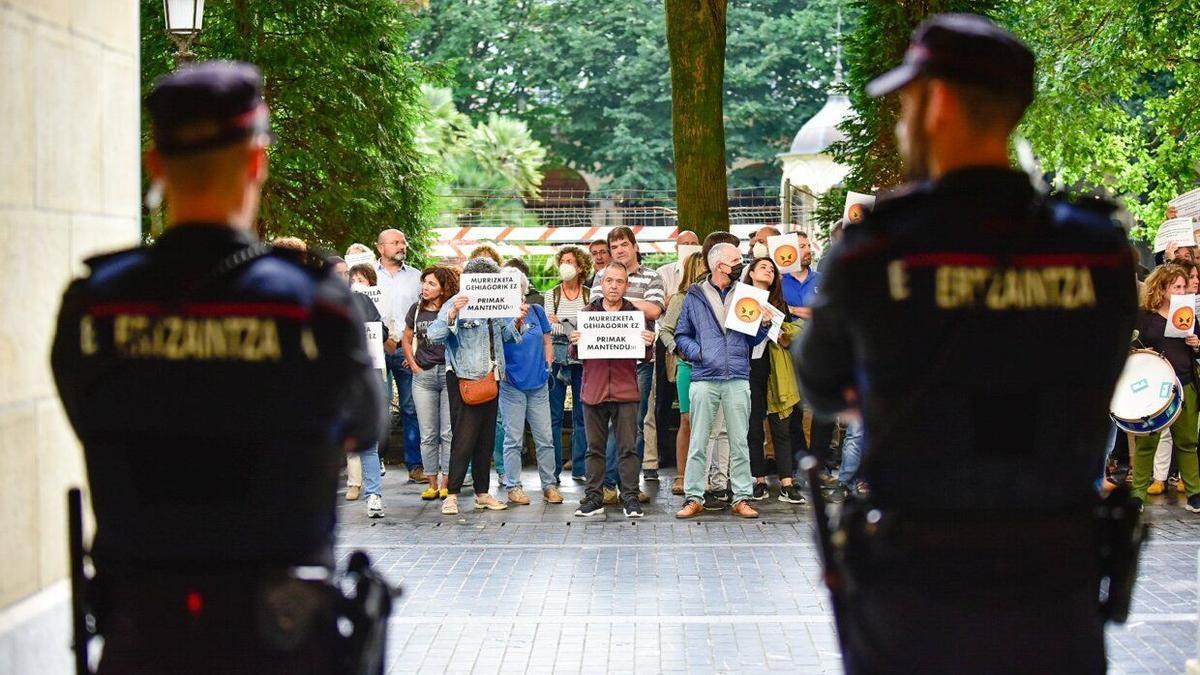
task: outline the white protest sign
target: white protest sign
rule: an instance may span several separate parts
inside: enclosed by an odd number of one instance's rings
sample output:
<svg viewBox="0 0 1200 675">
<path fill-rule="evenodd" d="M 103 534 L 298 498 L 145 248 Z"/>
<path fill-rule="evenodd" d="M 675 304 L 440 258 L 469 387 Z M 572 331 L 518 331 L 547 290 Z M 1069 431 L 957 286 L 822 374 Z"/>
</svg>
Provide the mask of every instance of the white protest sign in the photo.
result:
<svg viewBox="0 0 1200 675">
<path fill-rule="evenodd" d="M 849 224 L 855 224 L 861 222 L 865 217 L 867 212 L 874 207 L 876 200 L 876 196 L 850 191 L 847 194 L 843 215 L 843 219 Z"/>
<path fill-rule="evenodd" d="M 581 311 L 577 314 L 579 325 L 580 336 L 577 346 L 579 359 L 643 359 L 647 348 L 641 332 L 645 329 L 645 315 L 639 311 L 619 311 L 615 312 Z"/>
<path fill-rule="evenodd" d="M 770 257 L 782 274 L 800 270 L 801 264 L 800 244 L 798 234 L 794 233 L 768 236 L 767 243 Z"/>
<path fill-rule="evenodd" d="M 768 304 L 768 291 L 764 289 L 759 289 L 749 284 L 738 283 L 733 292 L 733 296 L 730 302 L 730 309 L 725 318 L 724 328 L 749 335 L 756 335 L 761 325 L 763 315 L 761 307 Z"/>
<path fill-rule="evenodd" d="M 386 291 L 383 287 L 377 286 L 368 286 L 360 284 L 354 284 L 351 288 L 353 292 L 362 294 L 370 298 L 382 316 L 385 312 L 386 300 Z"/>
<path fill-rule="evenodd" d="M 768 303 L 764 303 L 763 307 L 771 316 L 771 326 L 767 335 L 768 339 L 778 344 L 784 319 L 785 319 L 785 314 Z"/>
<path fill-rule="evenodd" d="M 681 264 L 685 264 L 688 258 L 693 254 L 699 253 L 702 251 L 702 247 L 698 245 L 680 245 L 677 247 L 678 255 L 678 260 Z"/>
<path fill-rule="evenodd" d="M 1196 246 L 1191 218 L 1176 218 L 1162 222 L 1155 237 L 1155 253 L 1164 251 L 1171 242 L 1179 246 Z"/>
<path fill-rule="evenodd" d="M 472 273 L 461 275 L 460 292 L 470 300 L 459 314 L 459 318 L 466 319 L 493 318 L 508 318 L 517 317 L 520 313 L 520 307 L 524 300 L 518 275 L 507 273 Z"/>
<path fill-rule="evenodd" d="M 383 346 L 383 330 L 381 322 L 365 322 L 364 324 L 368 349 L 375 369 L 386 370 L 386 365 Z"/>
<path fill-rule="evenodd" d="M 1173 338 L 1184 338 L 1193 334 L 1195 327 L 1196 309 L 1196 295 L 1172 295 L 1164 337 Z"/>
<path fill-rule="evenodd" d="M 1177 218 L 1195 218 L 1200 216 L 1200 188 L 1198 188 L 1183 194 L 1168 202 L 1169 206 L 1175 207 Z"/>
<path fill-rule="evenodd" d="M 369 252 L 361 252 L 363 253 L 348 254 L 344 258 L 348 267 L 353 267 L 360 264 L 365 264 L 374 266 L 376 260 L 373 254 Z"/>
</svg>

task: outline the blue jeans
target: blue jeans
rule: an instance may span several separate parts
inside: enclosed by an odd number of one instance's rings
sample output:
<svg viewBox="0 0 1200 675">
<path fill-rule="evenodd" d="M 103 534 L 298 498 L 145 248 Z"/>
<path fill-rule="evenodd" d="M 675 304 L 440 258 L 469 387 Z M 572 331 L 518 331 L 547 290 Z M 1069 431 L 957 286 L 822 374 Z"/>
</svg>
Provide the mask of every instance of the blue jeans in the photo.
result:
<svg viewBox="0 0 1200 675">
<path fill-rule="evenodd" d="M 542 490 L 555 485 L 554 462 L 554 448 L 551 436 L 551 422 L 547 387 L 544 385 L 538 389 L 523 391 L 503 381 L 500 385 L 499 404 L 503 412 L 505 431 L 503 438 L 506 490 L 521 488 L 521 458 L 525 425 L 528 421 L 535 447 L 535 453 Z"/>
<path fill-rule="evenodd" d="M 654 374 L 654 361 L 646 361 L 638 364 L 637 369 L 637 376 L 640 398 L 636 428 L 636 449 L 639 462 L 644 459 L 644 421 L 648 411 L 649 397 Z M 610 425 L 608 443 L 606 447 L 606 471 L 604 483 L 604 487 L 614 487 L 619 484 L 617 457 L 616 429 Z"/>
<path fill-rule="evenodd" d="M 449 476 L 451 437 L 449 398 L 447 387 L 445 365 L 438 365 L 413 375 L 413 386 L 412 395 L 417 412 L 421 434 L 421 448 L 423 468 L 428 475 L 435 477 L 440 473 Z"/>
<path fill-rule="evenodd" d="M 839 471 L 839 479 L 842 484 L 849 485 L 855 478 L 861 461 L 862 453 L 863 426 L 861 420 L 848 423 L 843 440 L 842 453 L 842 461 Z"/>
<path fill-rule="evenodd" d="M 381 495 L 381 475 L 378 448 L 377 443 L 359 450 L 362 464 L 363 478 L 363 489 L 365 495 Z"/>
<path fill-rule="evenodd" d="M 403 352 L 398 350 L 392 354 L 385 355 L 389 379 L 387 393 L 390 401 L 391 381 L 395 381 L 398 392 L 399 403 L 404 434 L 404 461 L 408 470 L 422 465 L 419 424 L 412 395 L 412 372 L 403 366 Z"/>
<path fill-rule="evenodd" d="M 550 411 L 556 463 L 555 476 L 561 473 L 565 453 L 562 443 L 562 430 L 567 389 L 570 388 L 573 402 L 572 417 L 572 433 L 570 453 L 572 464 L 572 476 L 584 479 L 586 472 L 586 455 L 587 445 L 585 424 L 581 396 L 582 374 L 582 364 L 572 364 L 568 365 L 554 364 L 551 369 L 549 393 Z"/>
<path fill-rule="evenodd" d="M 502 488 L 505 484 L 504 438 L 505 434 L 504 417 L 502 408 L 498 406 L 497 411 L 493 449 L 493 464 L 497 473 L 498 483 Z"/>
</svg>

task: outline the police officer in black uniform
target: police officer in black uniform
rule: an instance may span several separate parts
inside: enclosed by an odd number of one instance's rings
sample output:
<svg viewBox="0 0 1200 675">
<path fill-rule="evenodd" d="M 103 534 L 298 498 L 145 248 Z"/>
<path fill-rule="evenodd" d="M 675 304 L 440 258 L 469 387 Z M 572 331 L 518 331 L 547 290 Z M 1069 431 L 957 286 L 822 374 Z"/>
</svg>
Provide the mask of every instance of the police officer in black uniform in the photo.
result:
<svg viewBox="0 0 1200 675">
<path fill-rule="evenodd" d="M 1028 176 L 1009 167 L 1008 138 L 1034 96 L 1034 56 L 1022 42 L 984 18 L 971 15 L 939 15 L 918 27 L 902 65 L 871 82 L 867 91 L 876 97 L 898 91 L 901 109 L 896 136 L 914 182 L 883 198 L 864 223 L 846 228 L 843 242 L 836 246 L 796 366 L 805 397 L 824 415 L 857 409 L 865 421 L 864 477 L 872 487 L 869 504 L 846 506 L 829 563 L 846 668 L 849 673 L 1098 673 L 1105 669 L 1095 517 L 1096 490 L 1108 427 L 1107 408 L 1127 350 L 1135 311 L 1134 268 L 1124 234 L 1104 202 L 1081 206 L 1039 195 Z"/>
<path fill-rule="evenodd" d="M 96 569 L 97 620 L 105 641 L 100 673 L 345 672 L 329 646 L 337 639 L 331 612 L 302 586 L 288 585 L 297 566 L 331 569 L 338 472 L 346 450 L 379 438 L 384 414 L 382 394 L 365 345 L 362 323 L 346 285 L 320 263 L 257 243 L 254 232 L 271 136 L 259 69 L 243 63 L 207 62 L 162 78 L 147 99 L 154 135 L 146 166 L 165 191 L 169 227 L 155 244 L 89 259 L 90 276 L 74 281 L 65 292 L 52 357 L 54 374 L 67 414 L 84 447 L 96 528 L 92 556 Z"/>
</svg>

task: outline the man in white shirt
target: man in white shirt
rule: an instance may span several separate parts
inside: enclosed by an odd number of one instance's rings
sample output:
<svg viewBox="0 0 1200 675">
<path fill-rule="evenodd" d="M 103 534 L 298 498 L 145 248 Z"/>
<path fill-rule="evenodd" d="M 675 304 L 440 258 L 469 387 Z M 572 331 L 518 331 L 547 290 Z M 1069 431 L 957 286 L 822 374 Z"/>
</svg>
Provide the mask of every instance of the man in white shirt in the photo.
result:
<svg viewBox="0 0 1200 675">
<path fill-rule="evenodd" d="M 406 264 L 407 239 L 405 233 L 389 228 L 379 234 L 376 245 L 380 257 L 376 267 L 379 286 L 384 288 L 387 306 L 383 321 L 388 322 L 389 336 L 385 348 L 389 379 L 388 390 L 390 399 L 391 381 L 395 380 L 398 391 L 404 435 L 404 460 L 409 473 L 409 482 L 421 482 L 425 480 L 420 450 L 420 435 L 415 407 L 412 397 L 412 371 L 404 359 L 403 350 L 398 349 L 400 336 L 405 314 L 419 298 L 422 271 Z M 381 448 L 381 458 L 385 453 L 387 434 Z"/>
<path fill-rule="evenodd" d="M 661 266 L 656 270 L 662 279 L 667 299 L 677 291 L 678 285 L 682 277 L 684 261 L 681 256 L 677 261 Z M 686 230 L 680 232 L 676 238 L 676 251 L 678 255 L 682 246 L 700 246 L 698 236 L 694 232 Z"/>
</svg>

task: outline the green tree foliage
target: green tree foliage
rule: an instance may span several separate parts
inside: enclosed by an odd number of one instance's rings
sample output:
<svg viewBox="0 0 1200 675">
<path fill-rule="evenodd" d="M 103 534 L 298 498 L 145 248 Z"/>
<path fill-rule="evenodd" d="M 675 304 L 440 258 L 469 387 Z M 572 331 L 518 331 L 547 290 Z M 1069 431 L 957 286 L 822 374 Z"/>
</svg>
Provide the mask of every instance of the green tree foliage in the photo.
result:
<svg viewBox="0 0 1200 675">
<path fill-rule="evenodd" d="M 849 5 L 857 18 L 856 27 L 845 39 L 846 88 L 856 114 L 841 125 L 848 139 L 833 145 L 830 151 L 837 160 L 851 169 L 843 184 L 850 190 L 871 193 L 900 184 L 903 178 L 903 170 L 895 141 L 894 130 L 900 104 L 895 96 L 873 99 L 866 95 L 865 86 L 870 80 L 900 63 L 916 26 L 930 15 L 947 12 L 968 12 L 990 16 L 996 13 L 1004 0 L 849 0 Z M 841 218 L 846 190 L 832 190 L 819 201 L 815 219 L 826 228 Z"/>
<path fill-rule="evenodd" d="M 576 169 L 613 177 L 611 187 L 663 189 L 674 188 L 670 78 L 664 9 L 662 0 L 433 0 L 414 36 L 419 51 L 451 66 L 454 99 L 475 122 L 485 121 L 490 112 L 526 120 L 534 137 L 546 146 L 552 159 Z M 728 0 L 725 90 L 726 165 L 741 157 L 776 163 L 775 155 L 786 150 L 795 131 L 822 106 L 833 66 L 838 0 Z"/>
<path fill-rule="evenodd" d="M 1038 98 L 1021 126 L 1046 169 L 1067 186 L 1084 189 L 1101 188 L 1121 197 L 1130 211 L 1142 221 L 1134 233 L 1151 238 L 1164 217 L 1167 200 L 1196 186 L 1200 151 L 1200 36 L 1194 26 L 1200 3 L 1196 0 L 1099 0 L 1082 4 L 1063 0 L 1032 0 L 1011 5 L 1003 18 L 1033 48 L 1038 57 Z"/>
<path fill-rule="evenodd" d="M 372 242 L 382 228 L 405 230 L 418 253 L 424 247 L 433 214 L 433 178 L 415 144 L 414 131 L 423 114 L 419 86 L 432 72 L 409 54 L 409 33 L 414 17 L 410 9 L 394 0 L 235 0 L 207 3 L 203 33 L 194 48 L 198 59 L 236 59 L 257 63 L 265 74 L 265 93 L 278 143 L 271 149 L 271 175 L 265 189 L 260 230 L 265 236 L 297 235 L 312 243 L 341 248 L 353 241 Z M 157 77 L 173 69 L 174 48 L 163 32 L 162 3 L 158 0 L 142 0 L 142 86 L 145 93 Z"/>
<path fill-rule="evenodd" d="M 417 148 L 427 157 L 439 179 L 438 196 L 438 212 L 465 211 L 481 215 L 490 211 L 489 223 L 501 222 L 513 226 L 537 225 L 536 217 L 523 211 L 523 197 L 538 197 L 546 151 L 531 135 L 524 122 L 490 112 L 486 121 L 475 124 L 455 107 L 450 89 L 423 85 L 422 92 L 427 117 L 417 130 Z M 508 200 L 484 199 L 479 197 L 498 193 L 511 196 Z"/>
</svg>

